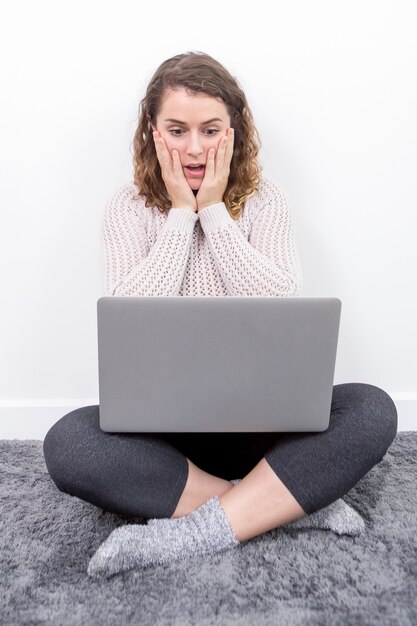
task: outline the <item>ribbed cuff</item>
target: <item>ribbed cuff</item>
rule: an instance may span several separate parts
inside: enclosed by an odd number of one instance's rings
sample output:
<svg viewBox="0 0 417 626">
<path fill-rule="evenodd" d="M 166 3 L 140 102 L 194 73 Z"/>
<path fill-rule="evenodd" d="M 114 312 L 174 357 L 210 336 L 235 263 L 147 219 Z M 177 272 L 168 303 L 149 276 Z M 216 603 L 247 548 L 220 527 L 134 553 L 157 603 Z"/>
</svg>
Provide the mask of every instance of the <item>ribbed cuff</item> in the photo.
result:
<svg viewBox="0 0 417 626">
<path fill-rule="evenodd" d="M 235 223 L 228 211 L 224 202 L 221 203 L 210 205 L 198 212 L 199 220 L 204 232 L 209 232 L 223 228 Z"/>
<path fill-rule="evenodd" d="M 213 496 L 197 509 L 192 512 L 188 519 L 192 519 L 196 526 L 199 535 L 209 541 L 210 547 L 214 547 L 216 551 L 235 545 L 237 545 L 241 542 L 237 539 L 218 496 Z"/>
<path fill-rule="evenodd" d="M 192 232 L 195 224 L 199 217 L 197 213 L 187 209 L 175 208 L 171 208 L 168 213 L 167 219 L 165 223 L 167 228 L 187 232 Z"/>
</svg>

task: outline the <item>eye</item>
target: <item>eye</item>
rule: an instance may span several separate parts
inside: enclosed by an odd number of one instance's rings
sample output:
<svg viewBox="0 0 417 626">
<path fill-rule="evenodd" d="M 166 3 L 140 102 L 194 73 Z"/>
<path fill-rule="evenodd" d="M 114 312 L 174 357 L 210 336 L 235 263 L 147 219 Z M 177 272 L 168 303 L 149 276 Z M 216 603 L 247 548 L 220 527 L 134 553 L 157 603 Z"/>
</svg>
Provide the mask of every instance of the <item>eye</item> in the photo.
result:
<svg viewBox="0 0 417 626">
<path fill-rule="evenodd" d="M 181 128 L 172 128 L 167 132 L 174 137 L 182 137 L 185 131 Z M 209 137 L 213 137 L 219 133 L 220 132 L 218 128 L 206 128 L 206 130 L 202 132 Z"/>
<path fill-rule="evenodd" d="M 172 129 L 168 132 L 174 136 L 179 137 L 182 132 L 182 130 L 180 129 Z"/>
</svg>

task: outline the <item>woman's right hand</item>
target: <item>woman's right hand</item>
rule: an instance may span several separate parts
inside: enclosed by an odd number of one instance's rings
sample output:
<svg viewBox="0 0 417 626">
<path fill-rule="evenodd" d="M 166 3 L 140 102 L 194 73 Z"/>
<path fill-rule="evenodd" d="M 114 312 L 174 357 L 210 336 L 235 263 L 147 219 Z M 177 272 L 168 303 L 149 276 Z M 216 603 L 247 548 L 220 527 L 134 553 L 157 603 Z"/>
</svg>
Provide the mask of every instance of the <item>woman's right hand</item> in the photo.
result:
<svg viewBox="0 0 417 626">
<path fill-rule="evenodd" d="M 172 157 L 165 141 L 160 135 L 158 131 L 154 131 L 153 134 L 157 157 L 160 164 L 162 176 L 164 182 L 173 208 L 183 208 L 197 212 L 197 203 L 196 198 L 185 177 L 178 151 L 174 150 Z"/>
</svg>

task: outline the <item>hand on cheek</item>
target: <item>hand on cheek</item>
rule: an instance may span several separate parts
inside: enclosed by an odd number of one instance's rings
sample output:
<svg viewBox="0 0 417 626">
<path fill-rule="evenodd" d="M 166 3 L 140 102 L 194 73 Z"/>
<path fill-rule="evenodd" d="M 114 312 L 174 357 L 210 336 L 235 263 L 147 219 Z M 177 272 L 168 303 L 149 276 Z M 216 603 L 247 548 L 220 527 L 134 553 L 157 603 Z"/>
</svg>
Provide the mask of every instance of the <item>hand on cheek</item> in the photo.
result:
<svg viewBox="0 0 417 626">
<path fill-rule="evenodd" d="M 197 204 L 193 193 L 184 175 L 179 153 L 175 150 L 170 149 L 161 135 L 155 130 L 153 135 L 157 157 L 161 168 L 161 174 L 167 190 L 173 208 L 185 208 L 193 211 L 197 211 Z"/>
<path fill-rule="evenodd" d="M 197 210 L 201 210 L 208 206 L 222 202 L 224 193 L 227 187 L 230 171 L 230 165 L 233 154 L 234 136 L 234 129 L 229 128 L 225 136 L 220 139 L 217 149 L 211 148 L 208 153 L 205 174 L 197 194 Z"/>
</svg>

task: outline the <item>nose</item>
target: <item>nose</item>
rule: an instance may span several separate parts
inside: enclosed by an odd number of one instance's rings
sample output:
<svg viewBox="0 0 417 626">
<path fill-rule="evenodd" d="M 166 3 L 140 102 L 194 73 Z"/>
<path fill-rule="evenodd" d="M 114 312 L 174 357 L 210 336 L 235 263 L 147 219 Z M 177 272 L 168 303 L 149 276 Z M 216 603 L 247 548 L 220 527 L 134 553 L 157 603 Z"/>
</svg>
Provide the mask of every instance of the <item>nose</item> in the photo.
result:
<svg viewBox="0 0 417 626">
<path fill-rule="evenodd" d="M 202 154 L 203 150 L 200 134 L 199 136 L 198 130 L 197 132 L 191 132 L 189 137 L 189 142 L 187 148 L 187 153 L 191 156 L 196 156 Z"/>
</svg>

